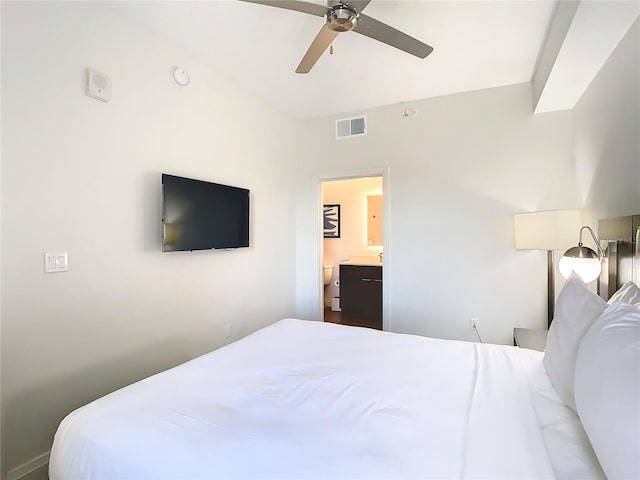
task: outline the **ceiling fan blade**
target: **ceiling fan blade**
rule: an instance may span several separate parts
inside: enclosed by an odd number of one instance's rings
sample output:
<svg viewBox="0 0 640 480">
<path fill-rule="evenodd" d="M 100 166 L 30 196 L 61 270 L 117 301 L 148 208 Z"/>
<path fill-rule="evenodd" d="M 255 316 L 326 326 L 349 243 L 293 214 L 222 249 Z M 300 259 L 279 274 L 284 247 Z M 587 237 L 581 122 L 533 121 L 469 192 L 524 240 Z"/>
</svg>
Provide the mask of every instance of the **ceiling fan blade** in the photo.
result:
<svg viewBox="0 0 640 480">
<path fill-rule="evenodd" d="M 357 26 L 352 31 L 379 41 L 421 58 L 425 58 L 433 51 L 432 47 L 392 27 L 361 13 L 358 19 Z"/>
<path fill-rule="evenodd" d="M 312 3 L 295 0 L 238 0 L 244 2 L 265 5 L 309 14 L 322 17 L 327 13 L 327 7 L 323 5 Z"/>
<path fill-rule="evenodd" d="M 301 61 L 295 72 L 298 73 L 308 73 L 319 59 L 322 54 L 332 42 L 338 34 L 339 32 L 332 30 L 325 24 L 321 29 L 308 49 Z"/>
</svg>

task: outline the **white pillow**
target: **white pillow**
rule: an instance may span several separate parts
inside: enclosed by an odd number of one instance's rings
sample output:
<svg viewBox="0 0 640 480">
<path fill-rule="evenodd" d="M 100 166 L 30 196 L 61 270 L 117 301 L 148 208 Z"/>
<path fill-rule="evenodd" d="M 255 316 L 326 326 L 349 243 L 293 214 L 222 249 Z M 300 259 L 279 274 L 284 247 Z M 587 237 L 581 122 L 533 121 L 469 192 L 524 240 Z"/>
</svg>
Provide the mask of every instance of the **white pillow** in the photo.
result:
<svg viewBox="0 0 640 480">
<path fill-rule="evenodd" d="M 640 308 L 640 289 L 633 281 L 628 281 L 619 289 L 615 292 L 607 303 L 612 304 L 616 302 L 622 302 L 635 305 L 635 306 Z"/>
<path fill-rule="evenodd" d="M 600 316 L 607 306 L 606 302 L 587 287 L 581 279 L 574 272 L 566 282 L 558 297 L 555 308 L 555 314 L 548 333 L 543 363 L 550 380 L 563 402 L 575 412 L 576 408 L 574 394 L 574 381 L 576 356 L 581 340 L 594 321 Z"/>
<path fill-rule="evenodd" d="M 612 305 L 596 320 L 584 337 L 578 352 L 575 375 L 575 395 L 578 414 L 606 476 L 610 479 L 640 479 L 640 310 L 632 305 L 618 302 Z"/>
</svg>

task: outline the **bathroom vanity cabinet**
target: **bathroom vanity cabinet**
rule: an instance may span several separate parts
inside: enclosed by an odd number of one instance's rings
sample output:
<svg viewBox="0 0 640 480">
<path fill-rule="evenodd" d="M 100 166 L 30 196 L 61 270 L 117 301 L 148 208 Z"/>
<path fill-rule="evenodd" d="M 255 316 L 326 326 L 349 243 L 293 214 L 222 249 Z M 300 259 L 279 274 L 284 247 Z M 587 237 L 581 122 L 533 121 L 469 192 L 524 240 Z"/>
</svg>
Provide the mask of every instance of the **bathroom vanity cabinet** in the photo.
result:
<svg viewBox="0 0 640 480">
<path fill-rule="evenodd" d="M 340 305 L 343 318 L 353 318 L 356 324 L 382 330 L 382 266 L 360 265 L 350 265 L 340 264 Z"/>
</svg>

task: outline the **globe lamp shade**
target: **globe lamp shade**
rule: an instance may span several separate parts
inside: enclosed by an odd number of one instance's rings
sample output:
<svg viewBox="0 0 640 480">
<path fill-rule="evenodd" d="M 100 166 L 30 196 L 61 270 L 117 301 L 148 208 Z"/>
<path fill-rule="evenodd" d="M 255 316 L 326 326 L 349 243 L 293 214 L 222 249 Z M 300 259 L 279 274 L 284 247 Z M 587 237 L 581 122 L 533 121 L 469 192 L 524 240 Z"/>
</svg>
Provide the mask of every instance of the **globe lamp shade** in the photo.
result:
<svg viewBox="0 0 640 480">
<path fill-rule="evenodd" d="M 601 266 L 600 257 L 590 248 L 582 246 L 577 246 L 571 248 L 565 252 L 559 262 L 559 271 L 564 278 L 568 278 L 573 271 L 586 283 L 592 282 L 599 277 L 601 270 Z"/>
</svg>

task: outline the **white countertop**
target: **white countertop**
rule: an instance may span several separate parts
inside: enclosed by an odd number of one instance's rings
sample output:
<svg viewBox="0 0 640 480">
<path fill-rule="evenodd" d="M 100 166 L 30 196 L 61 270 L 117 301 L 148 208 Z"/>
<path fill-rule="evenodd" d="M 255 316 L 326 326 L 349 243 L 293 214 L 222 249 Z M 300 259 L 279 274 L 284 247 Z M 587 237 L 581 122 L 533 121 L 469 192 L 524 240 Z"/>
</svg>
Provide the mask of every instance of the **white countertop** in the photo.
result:
<svg viewBox="0 0 640 480">
<path fill-rule="evenodd" d="M 353 257 L 347 260 L 340 262 L 340 265 L 369 266 L 377 266 L 382 267 L 383 264 L 378 256 L 372 256 L 370 257 L 364 256 L 362 257 Z"/>
</svg>

